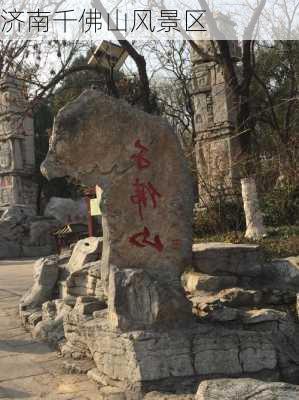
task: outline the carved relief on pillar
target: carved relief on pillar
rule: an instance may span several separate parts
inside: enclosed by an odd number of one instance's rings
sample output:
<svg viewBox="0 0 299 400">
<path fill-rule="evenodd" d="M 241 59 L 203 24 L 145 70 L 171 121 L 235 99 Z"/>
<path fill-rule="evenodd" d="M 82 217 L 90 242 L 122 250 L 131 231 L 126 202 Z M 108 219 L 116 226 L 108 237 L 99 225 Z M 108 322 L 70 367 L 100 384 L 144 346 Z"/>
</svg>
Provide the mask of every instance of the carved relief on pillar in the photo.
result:
<svg viewBox="0 0 299 400">
<path fill-rule="evenodd" d="M 0 172 L 2 171 L 6 171 L 10 169 L 12 165 L 12 151 L 10 142 L 7 141 L 3 142 L 0 141 Z"/>
<path fill-rule="evenodd" d="M 26 97 L 25 88 L 24 84 L 17 77 L 8 76 L 0 81 L 0 116 L 1 120 L 0 129 L 0 136 L 17 135 L 25 135 L 28 116 L 28 105 Z"/>
<path fill-rule="evenodd" d="M 7 205 L 12 203 L 13 199 L 13 177 L 11 176 L 0 176 L 0 205 Z"/>
<path fill-rule="evenodd" d="M 27 179 L 18 177 L 17 179 L 18 195 L 18 203 L 26 205 L 35 206 L 37 197 L 37 190 L 38 188 L 36 183 L 31 180 L 33 179 Z"/>
<path fill-rule="evenodd" d="M 34 135 L 33 119 L 26 93 L 26 88 L 23 81 L 15 76 L 8 75 L 0 80 L 0 179 L 0 206 L 18 204 L 31 205 L 35 206 L 37 190 L 34 180 L 35 166 Z"/>
<path fill-rule="evenodd" d="M 223 65 L 219 64 L 215 61 L 207 61 L 201 57 L 193 54 L 192 82 L 194 111 L 194 118 L 197 144 L 195 148 L 197 163 L 199 191 L 201 198 L 206 199 L 211 194 L 216 198 L 218 192 L 229 194 L 236 192 L 238 171 L 234 161 L 238 159 L 239 149 L 238 142 L 240 138 L 233 139 L 236 134 L 238 105 L 238 99 L 234 98 L 230 82 L 226 80 Z M 198 46 L 202 48 L 205 54 L 209 54 L 211 50 L 211 41 L 198 41 Z M 217 50 L 217 43 L 213 43 L 214 46 Z"/>
<path fill-rule="evenodd" d="M 208 126 L 211 127 L 214 123 L 214 118 L 213 103 L 213 99 L 211 93 L 208 93 L 206 96 L 206 104 L 207 118 Z"/>
</svg>

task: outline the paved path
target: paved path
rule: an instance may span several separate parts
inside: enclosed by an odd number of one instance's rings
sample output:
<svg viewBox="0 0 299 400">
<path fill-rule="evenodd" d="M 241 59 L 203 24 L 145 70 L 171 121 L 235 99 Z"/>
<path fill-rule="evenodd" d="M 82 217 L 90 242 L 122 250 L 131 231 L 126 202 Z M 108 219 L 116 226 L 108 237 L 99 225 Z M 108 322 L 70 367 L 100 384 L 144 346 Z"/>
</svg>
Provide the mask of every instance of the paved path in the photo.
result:
<svg viewBox="0 0 299 400">
<path fill-rule="evenodd" d="M 82 375 L 65 375 L 62 370 L 62 363 L 59 359 L 57 353 L 52 351 L 46 344 L 36 342 L 31 337 L 21 326 L 18 316 L 18 303 L 21 296 L 32 283 L 32 268 L 33 262 L 29 260 L 22 261 L 0 261 L 0 399 L 22 399 L 73 400 L 94 400 L 100 398 L 95 384 Z"/>
</svg>

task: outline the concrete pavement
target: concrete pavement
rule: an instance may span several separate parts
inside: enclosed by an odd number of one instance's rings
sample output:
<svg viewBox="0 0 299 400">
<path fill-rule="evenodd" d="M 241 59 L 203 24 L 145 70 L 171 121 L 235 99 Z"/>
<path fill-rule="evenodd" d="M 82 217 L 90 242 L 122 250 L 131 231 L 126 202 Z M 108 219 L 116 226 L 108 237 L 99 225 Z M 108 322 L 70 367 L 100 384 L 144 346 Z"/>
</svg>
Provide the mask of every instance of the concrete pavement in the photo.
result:
<svg viewBox="0 0 299 400">
<path fill-rule="evenodd" d="M 66 375 L 62 369 L 62 362 L 56 352 L 44 343 L 39 343 L 32 339 L 30 334 L 25 331 L 21 325 L 18 315 L 18 303 L 21 296 L 32 284 L 33 260 L 20 260 L 16 261 L 0 261 L 0 399 L 29 399 L 35 400 L 39 399 L 56 400 L 92 400 L 99 399 L 98 389 L 94 383 L 88 380 L 85 375 Z"/>
</svg>

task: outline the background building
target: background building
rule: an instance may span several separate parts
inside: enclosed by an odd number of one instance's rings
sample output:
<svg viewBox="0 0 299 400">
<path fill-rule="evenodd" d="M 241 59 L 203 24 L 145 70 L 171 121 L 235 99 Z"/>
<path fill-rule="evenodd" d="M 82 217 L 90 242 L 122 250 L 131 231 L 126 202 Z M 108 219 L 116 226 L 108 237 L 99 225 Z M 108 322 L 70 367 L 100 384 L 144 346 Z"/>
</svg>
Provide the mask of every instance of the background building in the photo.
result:
<svg viewBox="0 0 299 400">
<path fill-rule="evenodd" d="M 34 139 L 34 134 L 33 119 L 27 98 L 26 87 L 22 81 L 13 76 L 7 76 L 0 81 L 0 211 L 9 206 L 15 205 L 33 208 L 36 209 L 36 202 L 37 186 L 34 180 L 35 166 Z"/>
<path fill-rule="evenodd" d="M 195 115 L 194 113 L 194 119 L 196 134 L 196 142 L 195 147 L 198 177 L 200 204 L 210 203 L 216 197 L 223 196 L 232 196 L 236 191 L 236 185 L 239 186 L 238 159 L 241 153 L 239 140 L 236 129 L 237 125 L 238 99 L 234 98 L 229 82 L 226 82 L 224 75 L 223 66 L 214 61 L 205 61 L 206 59 L 193 50 L 192 55 L 193 74 L 192 79 L 192 91 Z M 198 41 L 197 44 L 205 55 L 213 55 L 216 44 L 209 41 Z M 235 57 L 236 63 L 240 55 L 240 49 L 237 42 L 231 41 L 231 52 Z"/>
</svg>

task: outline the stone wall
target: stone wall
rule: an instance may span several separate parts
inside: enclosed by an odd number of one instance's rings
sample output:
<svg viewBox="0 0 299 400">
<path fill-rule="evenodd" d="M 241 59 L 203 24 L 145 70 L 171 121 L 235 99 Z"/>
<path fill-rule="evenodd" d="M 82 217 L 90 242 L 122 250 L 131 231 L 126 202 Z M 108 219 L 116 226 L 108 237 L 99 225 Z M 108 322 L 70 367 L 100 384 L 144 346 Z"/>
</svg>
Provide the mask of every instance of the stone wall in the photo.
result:
<svg viewBox="0 0 299 400">
<path fill-rule="evenodd" d="M 35 209 L 30 206 L 27 207 L 23 205 L 24 206 L 13 206 L 5 208 L 0 216 L 0 259 L 14 259 L 20 257 L 39 257 L 49 255 L 56 251 L 56 244 L 52 232 L 56 230 L 61 226 L 60 222 L 52 218 L 45 218 L 40 216 L 36 216 Z"/>
</svg>

